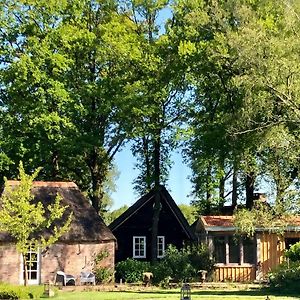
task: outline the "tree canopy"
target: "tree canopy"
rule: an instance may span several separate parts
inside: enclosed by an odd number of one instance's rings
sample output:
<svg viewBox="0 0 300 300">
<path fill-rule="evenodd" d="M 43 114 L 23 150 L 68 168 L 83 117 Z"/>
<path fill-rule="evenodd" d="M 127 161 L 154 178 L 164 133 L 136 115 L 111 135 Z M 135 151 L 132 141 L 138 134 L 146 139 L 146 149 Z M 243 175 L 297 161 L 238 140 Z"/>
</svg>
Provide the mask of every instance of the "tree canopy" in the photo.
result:
<svg viewBox="0 0 300 300">
<path fill-rule="evenodd" d="M 89 0 L 59 1 L 15 1 L 0 0 L 0 174 L 12 178 L 17 176 L 17 161 L 24 160 L 24 169 L 29 171 L 43 165 L 39 179 L 73 180 L 87 193 L 95 209 L 100 212 L 105 211 L 105 184 L 113 167 L 114 156 L 129 141 L 137 161 L 136 167 L 141 171 L 134 185 L 139 194 L 166 182 L 171 163 L 169 154 L 175 149 L 182 149 L 186 163 L 192 168 L 193 204 L 199 212 L 207 214 L 221 211 L 224 205 L 230 203 L 234 207 L 243 202 L 248 209 L 253 207 L 255 191 L 271 185 L 274 200 L 282 210 L 297 206 L 299 198 L 299 86 L 299 14 L 300 6 L 298 1 L 256 0 L 216 0 L 146 1 L 134 0 L 116 1 Z"/>
</svg>

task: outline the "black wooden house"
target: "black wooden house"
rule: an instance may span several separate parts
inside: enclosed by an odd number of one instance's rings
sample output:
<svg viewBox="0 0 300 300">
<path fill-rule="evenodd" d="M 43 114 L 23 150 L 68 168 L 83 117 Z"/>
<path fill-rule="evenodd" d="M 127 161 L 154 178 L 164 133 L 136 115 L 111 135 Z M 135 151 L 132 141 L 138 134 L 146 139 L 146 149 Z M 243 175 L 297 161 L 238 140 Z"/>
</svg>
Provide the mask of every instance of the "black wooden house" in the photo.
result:
<svg viewBox="0 0 300 300">
<path fill-rule="evenodd" d="M 130 207 L 121 215 L 109 225 L 109 227 L 117 239 L 116 262 L 131 258 L 149 261 L 151 260 L 152 221 L 153 219 L 153 210 L 156 191 L 152 190 L 142 197 Z M 195 240 L 195 236 L 190 227 L 186 219 L 164 186 L 160 186 L 159 189 L 161 208 L 159 216 L 157 240 L 157 258 L 163 257 L 167 245 L 171 244 L 180 249 L 185 244 Z"/>
</svg>

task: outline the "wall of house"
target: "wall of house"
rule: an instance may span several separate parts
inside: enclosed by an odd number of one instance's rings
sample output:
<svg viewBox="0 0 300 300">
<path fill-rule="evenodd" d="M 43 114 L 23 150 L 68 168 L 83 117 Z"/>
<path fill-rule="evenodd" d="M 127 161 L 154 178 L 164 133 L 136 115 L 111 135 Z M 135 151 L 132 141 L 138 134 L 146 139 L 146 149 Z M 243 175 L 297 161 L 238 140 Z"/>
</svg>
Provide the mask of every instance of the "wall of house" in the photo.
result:
<svg viewBox="0 0 300 300">
<path fill-rule="evenodd" d="M 144 259 L 139 258 L 139 260 L 151 261 L 151 238 L 152 240 L 151 230 L 153 213 L 153 201 L 149 201 L 143 206 L 139 210 L 112 232 L 117 239 L 118 245 L 118 249 L 116 253 L 116 262 L 122 261 L 133 257 L 133 236 L 146 236 L 146 258 Z M 182 248 L 184 242 L 188 240 L 188 238 L 182 227 L 167 204 L 163 198 L 160 204 L 162 204 L 158 226 L 158 236 L 165 236 L 165 246 L 172 244 L 178 248 Z"/>
<path fill-rule="evenodd" d="M 0 243 L 0 282 L 8 282 L 12 284 L 19 284 L 20 278 L 20 272 L 19 272 L 21 264 L 21 258 L 19 253 L 17 252 L 14 244 L 4 243 Z"/>
<path fill-rule="evenodd" d="M 283 262 L 284 258 L 285 244 L 285 240 L 288 238 L 300 238 L 300 232 L 287 232 L 283 235 L 279 235 L 274 233 L 264 233 L 258 234 L 259 243 L 258 251 L 258 258 L 260 271 L 263 278 L 273 269 L 279 264 Z"/>
<path fill-rule="evenodd" d="M 114 269 L 114 262 L 115 244 L 112 240 L 112 242 L 101 243 L 77 244 L 79 243 L 69 244 L 56 244 L 52 246 L 46 252 L 41 254 L 41 282 L 45 282 L 48 280 L 55 281 L 56 271 L 61 270 L 68 274 L 75 276 L 77 280 L 76 284 L 79 284 L 79 278 L 80 272 L 85 271 L 92 271 L 95 264 L 94 260 L 97 255 L 98 254 L 104 251 L 107 251 L 109 255 L 101 261 L 100 265 L 107 268 Z"/>
<path fill-rule="evenodd" d="M 237 282 L 247 282 L 254 281 L 255 279 L 255 271 L 256 271 L 254 266 L 234 266 L 226 265 L 228 266 L 223 265 L 225 266 L 215 266 L 213 277 L 214 282 L 215 281 L 219 281 L 224 282 L 224 281 Z"/>
<path fill-rule="evenodd" d="M 94 260 L 97 254 L 103 251 L 107 251 L 109 255 L 101 261 L 100 266 L 114 269 L 114 265 L 115 241 L 100 243 L 90 243 L 80 244 L 76 243 L 70 244 L 62 244 L 58 243 L 52 246 L 48 249 L 40 254 L 40 283 L 43 283 L 49 280 L 54 282 L 56 274 L 56 271 L 61 270 L 68 274 L 75 276 L 77 280 L 76 284 L 79 284 L 79 276 L 81 271 L 92 271 L 94 266 Z M 22 275 L 21 256 L 16 250 L 14 244 L 0 244 L 0 282 L 7 282 L 13 284 L 21 284 Z"/>
</svg>

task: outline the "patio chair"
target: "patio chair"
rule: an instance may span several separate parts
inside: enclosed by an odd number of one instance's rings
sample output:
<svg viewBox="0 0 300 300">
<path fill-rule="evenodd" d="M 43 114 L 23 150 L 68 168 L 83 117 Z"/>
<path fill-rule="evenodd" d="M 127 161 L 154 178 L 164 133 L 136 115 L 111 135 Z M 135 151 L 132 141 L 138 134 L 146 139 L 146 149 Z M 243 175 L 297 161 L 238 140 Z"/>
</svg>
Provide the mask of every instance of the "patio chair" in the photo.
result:
<svg viewBox="0 0 300 300">
<path fill-rule="evenodd" d="M 92 283 L 90 284 L 95 285 L 95 275 L 91 272 L 81 272 L 80 275 L 80 284 Z"/>
<path fill-rule="evenodd" d="M 71 285 L 75 285 L 75 280 L 76 280 L 74 276 L 72 275 L 66 274 L 62 271 L 57 271 L 56 275 L 55 284 L 62 284 L 64 286 Z"/>
</svg>

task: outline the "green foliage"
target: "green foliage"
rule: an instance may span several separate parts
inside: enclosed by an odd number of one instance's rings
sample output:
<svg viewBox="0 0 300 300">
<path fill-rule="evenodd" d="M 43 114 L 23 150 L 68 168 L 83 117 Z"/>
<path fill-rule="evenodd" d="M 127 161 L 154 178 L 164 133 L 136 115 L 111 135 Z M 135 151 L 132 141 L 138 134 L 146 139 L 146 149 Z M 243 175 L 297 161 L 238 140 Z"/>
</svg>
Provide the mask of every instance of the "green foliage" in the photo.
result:
<svg viewBox="0 0 300 300">
<path fill-rule="evenodd" d="M 94 274 L 95 274 L 97 284 L 98 283 L 106 283 L 110 282 L 113 278 L 114 272 L 110 268 L 104 267 L 101 266 L 101 261 L 102 261 L 109 256 L 109 252 L 106 249 L 98 253 L 94 259 L 94 263 L 95 265 L 93 269 Z"/>
<path fill-rule="evenodd" d="M 39 175 L 40 179 L 61 179 L 74 181 L 87 193 L 97 211 L 105 210 L 107 202 L 102 207 L 102 201 L 106 191 L 105 181 L 110 171 L 114 156 L 132 133 L 135 96 L 135 83 L 140 76 L 135 72 L 136 61 L 142 56 L 137 26 L 128 17 L 127 13 L 117 9 L 117 2 L 113 1 L 102 3 L 98 1 L 75 0 L 68 3 L 64 1 L 59 6 L 54 0 L 44 5 L 37 1 L 14 1 L 1 1 L 1 11 L 6 12 L 0 14 L 1 31 L 0 36 L 0 57 L 1 105 L 0 114 L 1 124 L 0 128 L 2 160 L 0 172 L 11 178 L 17 175 L 16 161 L 24 160 L 26 171 L 35 168 L 43 161 L 43 169 Z"/>
<path fill-rule="evenodd" d="M 32 287 L 34 286 L 27 287 L 15 286 L 7 284 L 0 284 L 0 299 L 38 299 L 42 297 L 44 291 L 44 287 L 42 286 L 38 286 Z"/>
<path fill-rule="evenodd" d="M 103 267 L 98 267 L 94 269 L 95 276 L 96 278 L 96 282 L 99 283 L 108 283 L 112 281 L 114 273 L 113 271 L 107 268 Z"/>
<path fill-rule="evenodd" d="M 237 209 L 234 213 L 234 225 L 236 229 L 237 234 L 245 235 L 249 237 L 253 236 L 257 228 L 263 228 L 267 230 L 279 233 L 283 233 L 290 220 L 289 215 L 285 214 L 281 212 L 280 208 L 276 207 L 272 207 L 265 203 L 257 201 L 251 210 L 245 208 Z"/>
<path fill-rule="evenodd" d="M 153 278 L 153 282 L 157 284 L 159 283 L 165 285 L 171 279 L 176 282 L 181 282 L 195 280 L 199 280 L 198 275 L 200 270 L 205 270 L 210 273 L 212 271 L 214 263 L 210 258 L 208 248 L 204 245 L 194 245 L 188 246 L 180 250 L 170 244 L 166 250 L 165 255 L 160 262 L 152 266 Z"/>
<path fill-rule="evenodd" d="M 283 291 L 292 291 L 296 293 L 300 292 L 299 279 L 300 281 L 300 265 L 299 261 L 295 262 L 289 263 L 284 263 L 280 265 L 274 270 L 268 274 L 269 279 L 270 283 L 270 287 L 273 288 Z"/>
<path fill-rule="evenodd" d="M 150 268 L 150 264 L 149 262 L 139 261 L 134 259 L 128 258 L 124 261 L 122 261 L 116 264 L 115 271 L 116 269 L 115 277 L 116 275 L 116 280 L 120 280 L 121 279 L 126 282 L 130 283 L 137 282 L 141 282 L 143 279 L 143 272 L 149 272 Z"/>
<path fill-rule="evenodd" d="M 300 242 L 294 244 L 285 252 L 285 256 L 293 262 L 300 262 Z"/>
<path fill-rule="evenodd" d="M 189 256 L 189 260 L 191 264 L 195 269 L 197 274 L 198 274 L 199 270 L 205 270 L 209 273 L 208 274 L 212 272 L 214 266 L 214 262 L 211 258 L 210 255 L 211 255 L 207 245 L 205 244 L 196 244 L 188 246 L 187 246 L 185 250 L 188 254 Z"/>
<path fill-rule="evenodd" d="M 108 211 L 104 213 L 103 218 L 105 222 L 107 225 L 111 223 L 116 219 L 128 209 L 128 207 L 127 205 L 123 205 L 123 206 L 117 209 L 112 211 Z"/>
<path fill-rule="evenodd" d="M 100 252 L 96 255 L 96 256 L 94 260 L 95 264 L 97 265 L 103 260 L 109 256 L 109 254 L 108 250 L 104 250 Z"/>
<path fill-rule="evenodd" d="M 183 214 L 187 220 L 189 224 L 192 224 L 196 219 L 198 215 L 197 210 L 195 207 L 195 206 L 183 204 L 179 204 L 178 206 Z"/>
<path fill-rule="evenodd" d="M 193 173 L 192 180 L 198 208 L 208 214 L 212 208 L 222 206 L 225 200 L 231 201 L 236 205 L 236 200 L 244 201 L 243 192 L 247 187 L 246 201 L 250 204 L 254 188 L 262 188 L 261 181 L 271 183 L 277 202 L 286 202 L 292 196 L 293 200 L 299 200 L 299 160 L 300 146 L 298 137 L 299 107 L 293 104 L 299 103 L 299 59 L 298 51 L 300 44 L 297 35 L 300 24 L 298 16 L 300 7 L 297 1 L 287 2 L 273 0 L 267 1 L 200 1 L 186 0 L 174 5 L 174 23 L 173 32 L 179 41 L 179 54 L 186 65 L 186 75 L 193 93 L 188 111 L 189 135 L 186 145 L 187 162 L 191 165 Z"/>
</svg>

